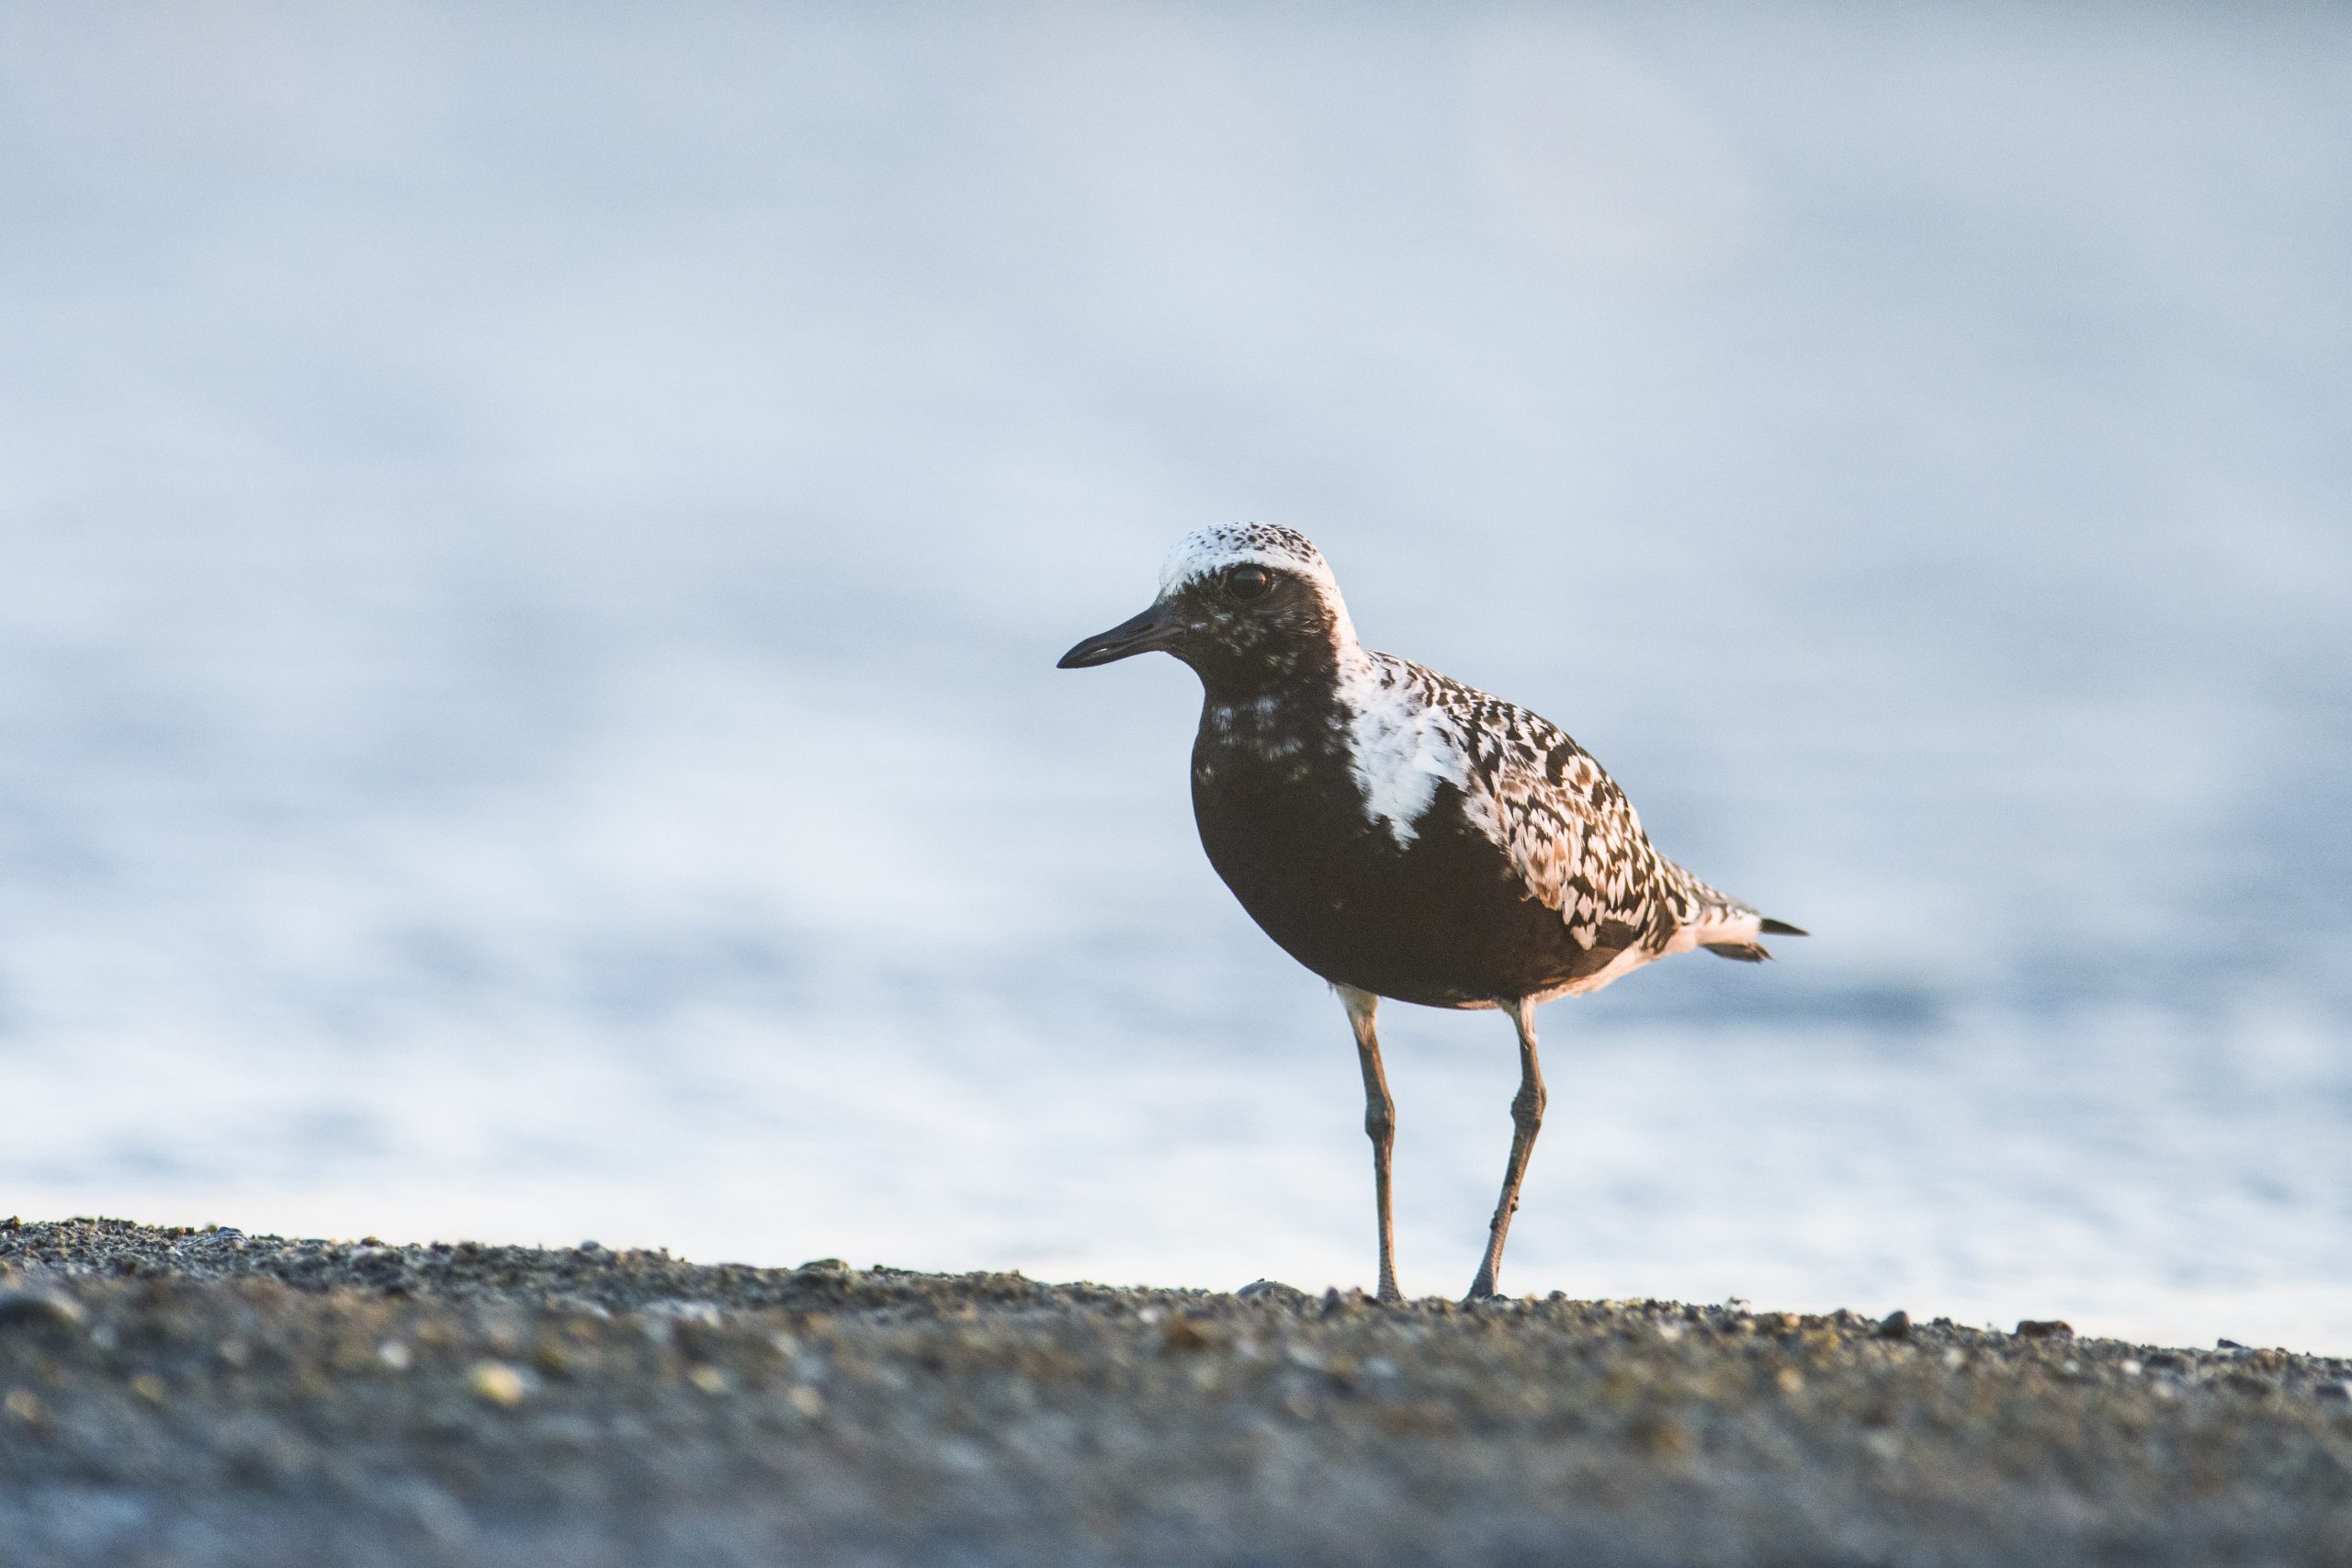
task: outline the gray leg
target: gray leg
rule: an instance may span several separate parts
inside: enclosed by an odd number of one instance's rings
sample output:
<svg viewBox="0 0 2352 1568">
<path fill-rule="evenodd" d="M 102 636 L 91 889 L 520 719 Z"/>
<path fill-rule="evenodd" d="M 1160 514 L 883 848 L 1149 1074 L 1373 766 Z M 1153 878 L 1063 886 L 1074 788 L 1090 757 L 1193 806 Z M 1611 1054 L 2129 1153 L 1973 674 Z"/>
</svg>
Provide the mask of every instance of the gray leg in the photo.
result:
<svg viewBox="0 0 2352 1568">
<path fill-rule="evenodd" d="M 1467 1295 L 1471 1301 L 1494 1295 L 1509 1224 L 1518 1205 L 1520 1190 L 1545 1105 L 1546 1096 L 1541 1075 L 1532 1021 L 1533 1003 L 1525 998 L 1503 1002 L 1500 1007 L 1511 1017 L 1518 1034 L 1521 1079 L 1511 1107 L 1514 1134 L 1499 1201 L 1491 1223 L 1489 1240 L 1485 1257 Z"/>
<path fill-rule="evenodd" d="M 1387 1087 L 1374 1030 L 1374 1017 L 1379 998 L 1374 995 L 1345 986 L 1333 987 L 1346 1008 L 1359 1053 L 1365 1099 L 1365 1132 L 1373 1144 L 1379 1247 L 1378 1299 L 1384 1302 L 1401 1301 L 1393 1269 L 1393 1224 L 1391 1203 L 1391 1160 L 1395 1119 L 1394 1104 Z"/>
</svg>

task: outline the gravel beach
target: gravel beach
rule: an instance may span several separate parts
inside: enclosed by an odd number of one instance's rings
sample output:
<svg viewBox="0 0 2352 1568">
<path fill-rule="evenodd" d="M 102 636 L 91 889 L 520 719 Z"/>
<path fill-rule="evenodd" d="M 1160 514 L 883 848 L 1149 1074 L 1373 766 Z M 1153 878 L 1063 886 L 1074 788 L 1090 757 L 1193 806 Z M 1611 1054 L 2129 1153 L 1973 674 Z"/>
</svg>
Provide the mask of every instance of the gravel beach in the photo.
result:
<svg viewBox="0 0 2352 1568">
<path fill-rule="evenodd" d="M 1577 1564 L 2344 1563 L 2352 1552 L 2352 1363 L 2254 1348 L 2171 1349 L 2076 1338 L 2057 1323 L 2002 1334 L 1948 1324 L 1646 1302 L 1419 1302 L 1396 1308 L 1261 1284 L 1236 1294 L 1042 1284 L 1016 1275 L 932 1275 L 822 1260 L 789 1269 L 693 1265 L 660 1253 L 301 1240 L 81 1219 L 0 1222 L 0 1561 L 11 1564 Z"/>
</svg>

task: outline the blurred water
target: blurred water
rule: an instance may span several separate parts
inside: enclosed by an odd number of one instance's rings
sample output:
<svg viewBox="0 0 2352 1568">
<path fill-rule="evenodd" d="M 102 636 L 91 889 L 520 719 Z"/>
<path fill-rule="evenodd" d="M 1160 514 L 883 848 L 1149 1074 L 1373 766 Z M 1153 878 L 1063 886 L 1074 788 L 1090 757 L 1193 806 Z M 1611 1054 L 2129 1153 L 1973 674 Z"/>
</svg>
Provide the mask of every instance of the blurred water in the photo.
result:
<svg viewBox="0 0 2352 1568">
<path fill-rule="evenodd" d="M 2336 7 L 1444 7 L 298 6 L 0 6 L 0 1206 L 315 1233 L 475 1236 L 1194 1283 L 1364 1281 L 1372 1237 L 1355 1070 L 1338 1009 L 1238 914 L 1198 856 L 1183 788 L 1193 690 L 1167 660 L 1057 675 L 1059 649 L 1140 607 L 1167 540 L 1206 520 L 1282 519 L 1326 547 L 1366 637 L 1545 711 L 1612 767 L 1670 854 L 1817 934 L 1763 972 L 1687 958 L 1544 1015 L 1554 1104 L 1505 1276 L 1510 1288 L 2072 1320 L 2087 1330 L 2352 1350 L 2352 17 Z M 1515 1069 L 1500 1021 L 1392 1009 L 1406 1288 L 1458 1292 L 1482 1238 Z"/>
</svg>

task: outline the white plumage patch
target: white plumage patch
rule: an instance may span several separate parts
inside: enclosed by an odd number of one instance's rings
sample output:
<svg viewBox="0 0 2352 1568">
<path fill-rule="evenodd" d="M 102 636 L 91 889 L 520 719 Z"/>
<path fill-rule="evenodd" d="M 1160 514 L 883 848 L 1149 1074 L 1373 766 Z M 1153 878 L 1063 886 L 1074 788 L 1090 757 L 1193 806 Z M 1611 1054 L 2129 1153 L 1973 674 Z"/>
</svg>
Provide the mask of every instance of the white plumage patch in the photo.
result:
<svg viewBox="0 0 2352 1568">
<path fill-rule="evenodd" d="M 1363 650 L 1351 639 L 1339 651 L 1340 704 L 1348 715 L 1351 769 L 1373 820 L 1385 825 L 1400 847 L 1413 840 L 1419 818 L 1429 810 L 1441 782 L 1462 786 L 1466 781 L 1466 757 L 1444 713 L 1417 699 L 1408 684 L 1399 680 L 1399 661 Z"/>
</svg>

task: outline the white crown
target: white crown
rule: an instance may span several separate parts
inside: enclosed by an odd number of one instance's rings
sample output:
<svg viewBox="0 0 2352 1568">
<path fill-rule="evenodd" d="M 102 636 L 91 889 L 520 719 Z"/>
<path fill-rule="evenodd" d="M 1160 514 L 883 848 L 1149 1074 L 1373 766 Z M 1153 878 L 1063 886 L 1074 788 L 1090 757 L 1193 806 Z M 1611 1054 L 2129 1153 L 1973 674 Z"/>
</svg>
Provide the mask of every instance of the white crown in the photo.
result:
<svg viewBox="0 0 2352 1568">
<path fill-rule="evenodd" d="M 1298 532 L 1279 525 L 1257 523 L 1216 525 L 1189 534 L 1174 545 L 1164 559 L 1160 575 L 1160 592 L 1172 592 L 1189 582 L 1236 565 L 1249 563 L 1295 573 L 1316 581 L 1334 602 L 1339 598 L 1336 582 L 1326 561 L 1313 544 Z"/>
</svg>

